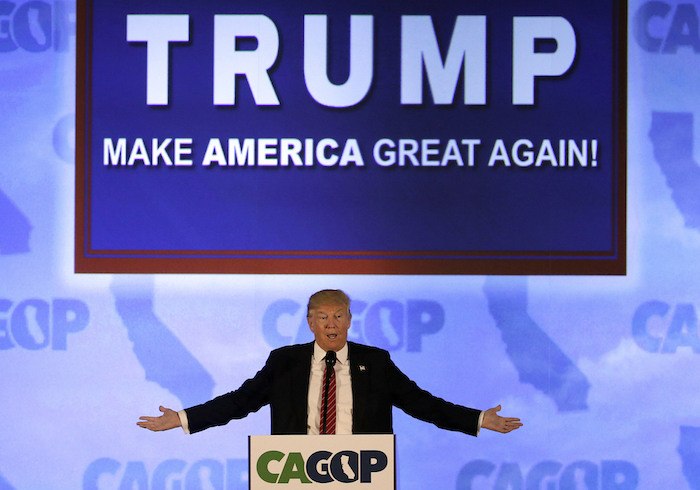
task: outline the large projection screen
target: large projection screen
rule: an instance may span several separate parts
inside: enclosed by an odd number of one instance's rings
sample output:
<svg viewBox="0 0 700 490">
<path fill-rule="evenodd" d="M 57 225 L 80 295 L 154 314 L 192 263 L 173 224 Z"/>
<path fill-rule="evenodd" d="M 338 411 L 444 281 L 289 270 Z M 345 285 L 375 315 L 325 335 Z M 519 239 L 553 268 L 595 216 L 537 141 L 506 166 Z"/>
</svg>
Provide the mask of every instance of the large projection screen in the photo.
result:
<svg viewBox="0 0 700 490">
<path fill-rule="evenodd" d="M 358 1 L 354 2 L 220 1 L 86 1 L 78 1 L 76 241 L 76 272 L 495 274 L 624 274 L 626 270 L 626 148 L 626 7 L 624 2 L 504 2 Z"/>
</svg>

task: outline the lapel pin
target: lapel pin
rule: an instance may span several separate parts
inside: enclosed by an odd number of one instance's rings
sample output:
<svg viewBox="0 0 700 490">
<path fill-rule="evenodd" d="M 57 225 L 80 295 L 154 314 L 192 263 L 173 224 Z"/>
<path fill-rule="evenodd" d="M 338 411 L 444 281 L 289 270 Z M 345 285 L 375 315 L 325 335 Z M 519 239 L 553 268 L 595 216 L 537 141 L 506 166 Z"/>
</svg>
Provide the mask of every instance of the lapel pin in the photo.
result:
<svg viewBox="0 0 700 490">
<path fill-rule="evenodd" d="M 362 371 L 366 371 L 366 369 L 365 365 L 359 365 L 359 370 Z"/>
</svg>

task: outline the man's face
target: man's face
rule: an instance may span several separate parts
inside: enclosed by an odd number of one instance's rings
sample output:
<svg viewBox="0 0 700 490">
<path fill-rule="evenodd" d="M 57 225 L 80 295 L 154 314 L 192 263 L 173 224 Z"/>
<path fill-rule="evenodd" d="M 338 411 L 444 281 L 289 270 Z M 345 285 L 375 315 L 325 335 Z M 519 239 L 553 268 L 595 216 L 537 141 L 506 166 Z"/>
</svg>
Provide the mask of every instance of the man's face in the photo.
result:
<svg viewBox="0 0 700 490">
<path fill-rule="evenodd" d="M 328 351 L 332 350 L 337 352 L 347 343 L 347 333 L 351 322 L 351 318 L 347 306 L 335 304 L 336 305 L 323 305 L 311 310 L 308 319 L 309 326 L 315 337 L 316 341 L 323 350 Z"/>
</svg>

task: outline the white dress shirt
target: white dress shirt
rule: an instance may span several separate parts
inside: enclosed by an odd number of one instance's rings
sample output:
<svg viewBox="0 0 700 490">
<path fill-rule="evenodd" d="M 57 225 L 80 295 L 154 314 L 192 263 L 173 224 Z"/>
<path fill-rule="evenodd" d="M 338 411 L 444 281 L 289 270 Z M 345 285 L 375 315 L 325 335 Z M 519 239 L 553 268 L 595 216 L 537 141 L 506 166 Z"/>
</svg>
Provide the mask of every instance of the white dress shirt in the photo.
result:
<svg viewBox="0 0 700 490">
<path fill-rule="evenodd" d="M 336 378 L 336 434 L 352 434 L 352 408 L 353 404 L 351 382 L 350 365 L 348 359 L 348 347 L 347 343 L 336 353 L 337 359 L 334 369 Z M 322 387 L 326 352 L 314 341 L 314 352 L 311 361 L 311 368 L 309 382 L 307 429 L 307 434 L 316 435 L 320 434 L 320 416 L 322 404 Z"/>
</svg>

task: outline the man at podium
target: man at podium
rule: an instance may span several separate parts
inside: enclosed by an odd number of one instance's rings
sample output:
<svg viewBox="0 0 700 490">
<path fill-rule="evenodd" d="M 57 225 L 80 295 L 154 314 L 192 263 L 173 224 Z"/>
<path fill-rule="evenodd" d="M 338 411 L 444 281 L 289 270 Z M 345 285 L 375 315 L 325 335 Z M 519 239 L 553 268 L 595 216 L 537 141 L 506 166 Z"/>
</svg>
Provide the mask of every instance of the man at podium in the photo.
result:
<svg viewBox="0 0 700 490">
<path fill-rule="evenodd" d="M 273 435 L 292 434 L 392 434 L 392 407 L 396 406 L 411 416 L 443 428 L 477 436 L 481 428 L 506 433 L 523 426 L 519 419 L 498 416 L 499 406 L 483 411 L 454 404 L 435 396 L 420 388 L 396 367 L 385 350 L 347 341 L 347 334 L 351 324 L 350 299 L 341 290 L 323 290 L 311 295 L 307 308 L 307 320 L 316 340 L 311 343 L 288 346 L 273 350 L 262 369 L 238 389 L 201 404 L 177 412 L 161 406 L 162 416 L 142 416 L 137 424 L 154 432 L 182 426 L 186 433 L 194 433 L 244 417 L 266 405 L 271 406 L 271 431 Z"/>
</svg>

